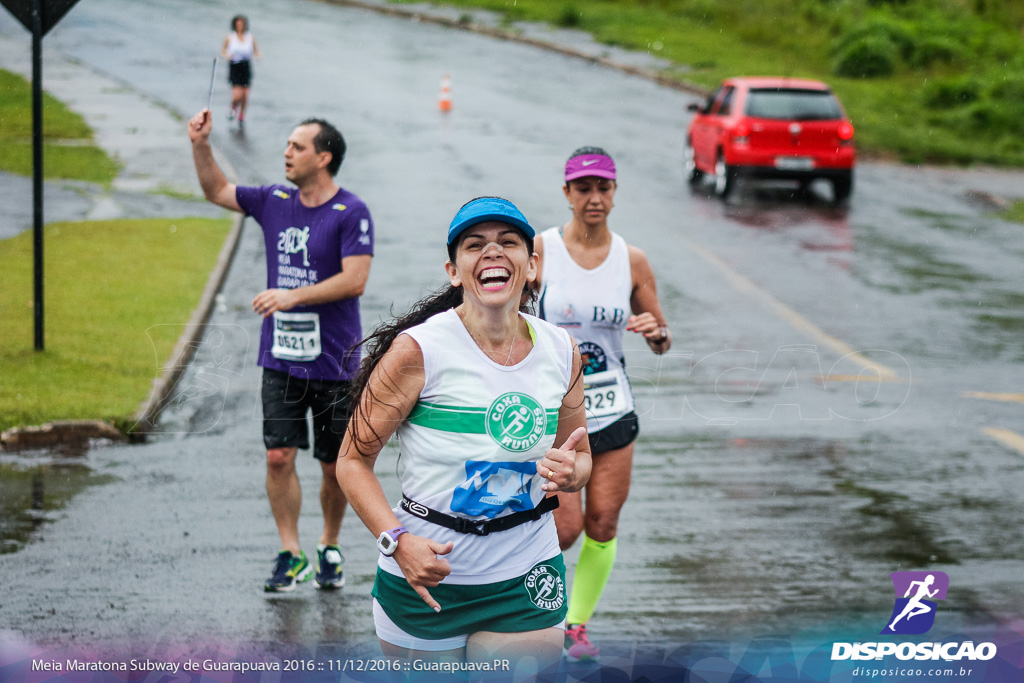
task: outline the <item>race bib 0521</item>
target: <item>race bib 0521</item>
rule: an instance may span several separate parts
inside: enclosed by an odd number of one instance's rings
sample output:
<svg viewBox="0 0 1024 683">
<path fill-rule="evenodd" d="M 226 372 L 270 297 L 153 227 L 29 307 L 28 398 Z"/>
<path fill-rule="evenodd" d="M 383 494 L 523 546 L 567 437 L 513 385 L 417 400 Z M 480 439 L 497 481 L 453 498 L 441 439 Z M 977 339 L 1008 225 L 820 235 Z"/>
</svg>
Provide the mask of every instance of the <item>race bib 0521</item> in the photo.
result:
<svg viewBox="0 0 1024 683">
<path fill-rule="evenodd" d="M 319 314 L 314 312 L 293 313 L 285 312 L 274 312 L 273 317 L 273 338 L 272 355 L 281 360 L 307 362 L 317 359 L 321 353 L 321 345 L 320 322 Z"/>
</svg>

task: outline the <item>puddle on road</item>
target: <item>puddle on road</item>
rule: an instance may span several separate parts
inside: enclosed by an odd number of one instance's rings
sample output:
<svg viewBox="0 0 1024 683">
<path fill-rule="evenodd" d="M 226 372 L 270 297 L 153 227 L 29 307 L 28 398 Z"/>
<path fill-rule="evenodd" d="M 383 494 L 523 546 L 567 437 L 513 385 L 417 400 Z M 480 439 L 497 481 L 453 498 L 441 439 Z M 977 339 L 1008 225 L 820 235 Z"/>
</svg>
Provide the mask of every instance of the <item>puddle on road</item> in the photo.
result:
<svg viewBox="0 0 1024 683">
<path fill-rule="evenodd" d="M 37 535 L 46 524 L 58 518 L 60 512 L 73 497 L 88 487 L 115 481 L 113 476 L 96 474 L 87 463 L 87 449 L 67 449 L 61 452 L 27 451 L 16 453 L 0 452 L 0 554 L 16 552 Z"/>
<path fill-rule="evenodd" d="M 908 295 L 940 290 L 957 293 L 977 290 L 979 284 L 991 282 L 992 278 L 963 263 L 942 256 L 943 250 L 939 245 L 913 244 L 890 234 L 891 228 L 876 227 L 870 230 L 863 230 L 858 240 L 858 251 L 860 255 L 854 274 L 865 285 L 893 294 Z"/>
<path fill-rule="evenodd" d="M 882 523 L 868 531 L 868 524 L 858 527 L 855 534 L 837 537 L 837 543 L 848 544 L 851 552 L 860 555 L 888 558 L 899 566 L 926 567 L 935 563 L 946 564 L 957 564 L 958 560 L 946 545 L 939 542 L 934 531 L 909 508 L 913 505 L 908 496 L 859 485 L 851 480 L 837 482 L 835 489 L 840 496 L 852 496 L 867 499 L 867 503 L 855 509 L 859 513 Z"/>
</svg>

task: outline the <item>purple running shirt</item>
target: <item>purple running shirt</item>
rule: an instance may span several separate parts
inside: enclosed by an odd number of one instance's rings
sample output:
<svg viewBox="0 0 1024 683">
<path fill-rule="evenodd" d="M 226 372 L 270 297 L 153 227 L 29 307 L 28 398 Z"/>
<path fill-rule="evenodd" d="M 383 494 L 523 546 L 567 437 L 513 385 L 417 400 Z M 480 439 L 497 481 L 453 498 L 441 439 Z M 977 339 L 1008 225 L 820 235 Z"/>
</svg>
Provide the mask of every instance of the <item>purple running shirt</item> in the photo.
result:
<svg viewBox="0 0 1024 683">
<path fill-rule="evenodd" d="M 256 187 L 237 186 L 236 200 L 246 215 L 253 217 L 263 229 L 267 258 L 267 288 L 292 289 L 321 282 L 341 272 L 341 260 L 346 256 L 373 254 L 374 230 L 369 210 L 357 196 L 343 189 L 325 204 L 311 208 L 302 205 L 297 188 L 279 185 Z M 303 306 L 265 318 L 262 325 L 258 365 L 285 372 L 297 377 L 331 381 L 352 380 L 358 369 L 360 352 L 352 349 L 362 337 L 358 296 L 322 304 Z"/>
</svg>

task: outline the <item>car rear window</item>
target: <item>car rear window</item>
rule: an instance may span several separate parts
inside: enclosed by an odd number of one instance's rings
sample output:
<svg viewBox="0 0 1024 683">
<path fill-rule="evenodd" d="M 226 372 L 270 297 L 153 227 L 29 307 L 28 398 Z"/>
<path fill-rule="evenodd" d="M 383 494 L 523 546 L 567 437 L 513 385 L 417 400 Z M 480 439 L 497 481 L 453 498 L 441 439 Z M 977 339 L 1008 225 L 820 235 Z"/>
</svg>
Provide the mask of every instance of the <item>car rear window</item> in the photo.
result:
<svg viewBox="0 0 1024 683">
<path fill-rule="evenodd" d="M 829 91 L 794 89 L 776 89 L 752 89 L 747 97 L 746 113 L 749 117 L 775 119 L 806 120 L 825 120 L 843 118 L 838 101 Z"/>
</svg>

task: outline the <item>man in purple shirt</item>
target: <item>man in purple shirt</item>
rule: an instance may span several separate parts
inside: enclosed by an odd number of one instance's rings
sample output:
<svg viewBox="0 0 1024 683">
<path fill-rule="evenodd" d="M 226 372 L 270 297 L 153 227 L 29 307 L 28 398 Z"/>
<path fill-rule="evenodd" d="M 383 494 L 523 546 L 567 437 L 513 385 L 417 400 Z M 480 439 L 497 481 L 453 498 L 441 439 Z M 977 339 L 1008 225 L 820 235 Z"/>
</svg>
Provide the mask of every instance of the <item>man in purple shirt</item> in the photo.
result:
<svg viewBox="0 0 1024 683">
<path fill-rule="evenodd" d="M 348 387 L 358 368 L 360 353 L 352 348 L 362 338 L 358 297 L 363 293 L 370 270 L 374 238 L 373 223 L 366 205 L 355 195 L 339 187 L 334 180 L 345 153 L 345 142 L 339 131 L 322 119 L 307 119 L 290 134 L 284 154 L 286 179 L 295 186 L 242 187 L 229 183 L 213 157 L 209 141 L 212 124 L 211 112 L 205 109 L 190 120 L 188 127 L 198 179 L 209 202 L 254 217 L 263 229 L 267 258 L 267 288 L 252 301 L 254 311 L 263 317 L 258 363 L 264 368 L 262 389 L 264 442 L 267 450 L 267 492 L 282 544 L 272 577 L 266 581 L 265 591 L 291 591 L 313 573 L 298 539 L 301 492 L 295 464 L 298 449 L 309 449 L 307 411 L 313 413 L 314 457 L 321 462 L 322 478 L 320 497 L 325 523 L 318 547 L 317 588 L 336 588 L 344 585 L 338 536 L 347 503 L 335 476 L 335 463 L 351 410 Z"/>
</svg>

